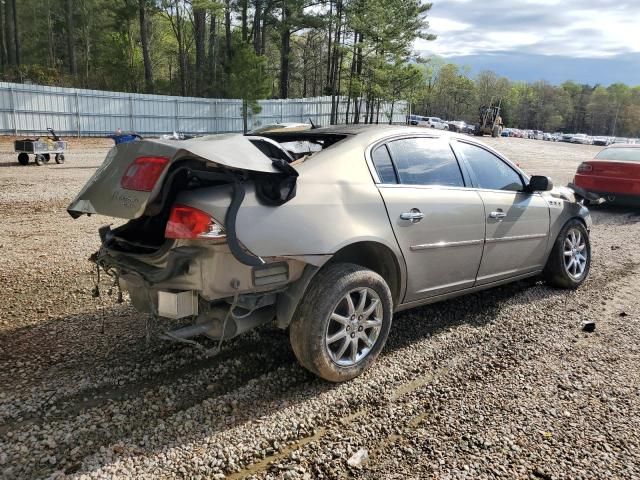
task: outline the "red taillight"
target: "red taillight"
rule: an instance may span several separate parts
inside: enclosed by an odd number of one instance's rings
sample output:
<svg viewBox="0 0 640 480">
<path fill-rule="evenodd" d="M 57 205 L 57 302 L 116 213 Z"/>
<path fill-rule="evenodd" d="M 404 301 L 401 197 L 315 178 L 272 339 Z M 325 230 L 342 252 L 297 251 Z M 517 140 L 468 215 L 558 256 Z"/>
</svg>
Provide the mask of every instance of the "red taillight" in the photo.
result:
<svg viewBox="0 0 640 480">
<path fill-rule="evenodd" d="M 121 180 L 121 186 L 126 189 L 130 190 L 143 191 L 148 192 L 152 190 L 168 163 L 170 158 L 162 157 L 145 157 L 137 157 L 134 162 L 130 164 Z"/>
<path fill-rule="evenodd" d="M 592 165 L 587 163 L 582 163 L 578 166 L 577 173 L 587 173 L 592 171 L 593 169 Z"/>
<path fill-rule="evenodd" d="M 202 211 L 192 207 L 178 204 L 173 206 L 166 226 L 165 233 L 165 238 L 182 239 L 192 239 L 196 238 L 220 240 L 226 237 L 224 230 L 210 215 Z"/>
</svg>

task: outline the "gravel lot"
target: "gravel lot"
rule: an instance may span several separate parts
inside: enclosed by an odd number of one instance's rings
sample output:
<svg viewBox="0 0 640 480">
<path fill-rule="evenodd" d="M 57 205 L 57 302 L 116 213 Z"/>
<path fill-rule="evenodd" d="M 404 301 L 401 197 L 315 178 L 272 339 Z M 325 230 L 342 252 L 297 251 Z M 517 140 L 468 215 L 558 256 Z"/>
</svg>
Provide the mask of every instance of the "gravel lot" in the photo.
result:
<svg viewBox="0 0 640 480">
<path fill-rule="evenodd" d="M 92 270 L 87 258 L 98 247 L 97 228 L 109 219 L 84 217 L 74 222 L 64 208 L 103 159 L 110 140 L 72 141 L 66 164 L 20 167 L 6 138 L 0 141 L 0 276 L 3 292 L 0 308 L 0 478 L 112 478 L 130 476 L 138 478 L 441 478 L 640 478 L 640 307 L 637 301 L 640 290 L 640 216 L 632 211 L 601 209 L 594 211 L 593 262 L 589 281 L 576 292 L 557 291 L 532 282 L 512 285 L 396 315 L 387 347 L 373 369 L 349 384 L 331 385 L 318 380 L 295 364 L 286 333 L 269 326 L 226 343 L 218 357 L 208 358 L 192 347 L 158 341 L 145 345 L 145 318 L 108 295 L 108 285 L 102 285 L 103 298 L 91 298 Z M 600 148 L 529 140 L 485 138 L 529 172 L 552 175 L 556 184 L 567 184 L 579 162 L 592 157 Z M 364 448 L 369 458 L 358 466 L 348 460 Z M 584 319 L 598 322 L 594 334 L 581 331 Z"/>
</svg>

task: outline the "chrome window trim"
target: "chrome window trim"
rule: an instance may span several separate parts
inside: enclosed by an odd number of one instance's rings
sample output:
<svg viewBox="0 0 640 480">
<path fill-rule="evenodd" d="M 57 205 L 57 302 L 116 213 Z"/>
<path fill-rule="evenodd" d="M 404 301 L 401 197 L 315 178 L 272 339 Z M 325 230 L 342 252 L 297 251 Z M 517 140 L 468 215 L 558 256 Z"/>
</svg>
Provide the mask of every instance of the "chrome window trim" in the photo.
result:
<svg viewBox="0 0 640 480">
<path fill-rule="evenodd" d="M 379 183 L 376 185 L 380 188 L 407 188 L 430 189 L 440 190 L 444 189 L 449 190 L 458 190 L 482 192 L 487 192 L 507 194 L 516 194 L 542 196 L 541 192 L 522 192 L 503 190 L 498 190 L 484 189 L 476 187 L 467 187 L 439 185 L 425 185 L 391 184 Z"/>
</svg>

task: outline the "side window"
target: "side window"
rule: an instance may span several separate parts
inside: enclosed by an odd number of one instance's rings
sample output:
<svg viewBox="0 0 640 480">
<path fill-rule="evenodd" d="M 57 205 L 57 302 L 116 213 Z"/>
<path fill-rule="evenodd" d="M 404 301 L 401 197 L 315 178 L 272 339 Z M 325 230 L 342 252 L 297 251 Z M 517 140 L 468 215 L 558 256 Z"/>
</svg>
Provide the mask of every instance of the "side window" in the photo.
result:
<svg viewBox="0 0 640 480">
<path fill-rule="evenodd" d="M 435 185 L 464 187 L 463 177 L 457 161 L 447 141 L 431 138 L 410 138 L 389 142 L 388 147 L 396 167 L 400 183 L 412 185 Z"/>
<path fill-rule="evenodd" d="M 394 184 L 398 183 L 393 165 L 386 146 L 382 145 L 374 150 L 372 153 L 372 161 L 382 184 Z"/>
<path fill-rule="evenodd" d="M 476 177 L 479 188 L 497 190 L 518 191 L 522 191 L 524 186 L 521 176 L 505 162 L 490 152 L 480 147 L 462 142 L 456 142 L 457 150 L 459 149 L 465 158 Z"/>
</svg>

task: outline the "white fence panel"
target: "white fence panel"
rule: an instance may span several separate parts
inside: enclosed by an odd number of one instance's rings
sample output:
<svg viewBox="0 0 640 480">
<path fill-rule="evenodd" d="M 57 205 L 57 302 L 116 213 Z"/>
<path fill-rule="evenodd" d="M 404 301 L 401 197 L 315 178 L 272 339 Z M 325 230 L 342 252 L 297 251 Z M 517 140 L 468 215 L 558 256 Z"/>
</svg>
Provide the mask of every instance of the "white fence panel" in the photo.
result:
<svg viewBox="0 0 640 480">
<path fill-rule="evenodd" d="M 243 132 L 242 101 L 235 99 L 217 99 L 137 94 L 20 84 L 0 82 L 0 134 L 31 135 L 44 133 L 49 126 L 61 135 L 95 136 L 113 134 L 117 129 L 134 132 L 144 135 L 155 135 L 174 132 L 203 134 L 210 133 Z M 310 120 L 317 125 L 330 125 L 331 97 L 314 97 L 310 98 L 259 101 L 262 110 L 248 118 L 248 129 L 281 122 L 306 122 Z M 394 105 L 393 123 L 405 123 L 406 102 L 400 101 Z M 378 122 L 388 124 L 391 105 L 382 103 Z M 340 98 L 337 123 L 345 123 L 346 99 Z M 361 122 L 365 120 L 362 111 Z"/>
</svg>

